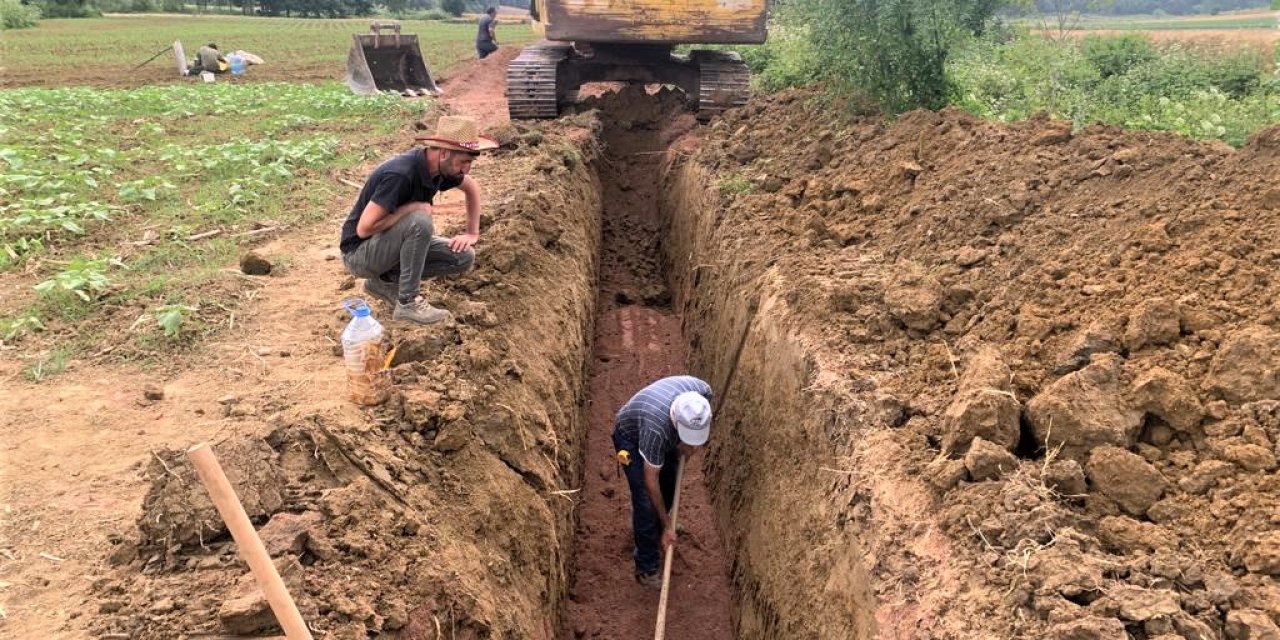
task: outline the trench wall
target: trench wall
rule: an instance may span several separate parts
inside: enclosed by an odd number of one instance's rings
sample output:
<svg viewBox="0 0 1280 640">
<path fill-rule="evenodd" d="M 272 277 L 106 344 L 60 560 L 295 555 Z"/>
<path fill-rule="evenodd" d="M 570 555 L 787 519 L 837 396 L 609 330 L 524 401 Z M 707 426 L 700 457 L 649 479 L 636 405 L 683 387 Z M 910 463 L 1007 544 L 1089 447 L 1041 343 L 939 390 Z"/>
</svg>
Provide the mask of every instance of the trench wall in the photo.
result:
<svg viewBox="0 0 1280 640">
<path fill-rule="evenodd" d="M 838 461 L 851 455 L 866 406 L 843 386 L 843 376 L 813 350 L 810 336 L 789 305 L 794 285 L 758 232 L 763 222 L 757 214 L 723 209 L 709 173 L 692 161 L 674 167 L 666 174 L 664 207 L 669 221 L 666 254 L 676 305 L 683 315 L 695 367 L 723 397 L 710 446 L 707 471 L 719 526 L 730 558 L 737 638 L 870 638 L 875 636 L 874 600 L 867 572 L 868 545 L 873 539 L 855 525 L 850 511 L 867 508 L 865 486 Z"/>
<path fill-rule="evenodd" d="M 388 322 L 388 339 L 397 346 L 391 372 L 397 392 L 380 407 L 319 413 L 301 407 L 283 412 L 256 431 L 252 423 L 236 427 L 247 433 L 214 446 L 256 523 L 292 541 L 274 552 L 306 619 L 319 634 L 335 638 L 395 637 L 404 640 L 552 639 L 562 637 L 575 519 L 571 490 L 582 485 L 582 443 L 587 430 L 585 365 L 591 350 L 599 251 L 601 191 L 594 164 L 599 156 L 592 126 L 555 125 L 523 130 L 522 142 L 497 154 L 505 178 L 485 193 L 493 204 L 481 222 L 484 241 L 475 270 L 457 279 L 431 284 L 428 294 L 453 311 L 457 321 L 423 328 Z M 94 622 L 94 632 L 150 640 L 190 635 L 239 636 L 272 632 L 273 623 L 253 586 L 235 559 L 234 547 L 180 451 L 159 452 L 145 473 L 152 482 L 138 524 L 138 538 L 113 551 L 110 562 L 119 568 L 94 588 L 113 613 Z M 348 319 L 338 312 L 317 322 L 316 335 L 337 335 Z M 157 614 L 152 603 L 167 596 L 185 604 Z M 248 413 L 228 420 L 258 420 Z"/>
</svg>

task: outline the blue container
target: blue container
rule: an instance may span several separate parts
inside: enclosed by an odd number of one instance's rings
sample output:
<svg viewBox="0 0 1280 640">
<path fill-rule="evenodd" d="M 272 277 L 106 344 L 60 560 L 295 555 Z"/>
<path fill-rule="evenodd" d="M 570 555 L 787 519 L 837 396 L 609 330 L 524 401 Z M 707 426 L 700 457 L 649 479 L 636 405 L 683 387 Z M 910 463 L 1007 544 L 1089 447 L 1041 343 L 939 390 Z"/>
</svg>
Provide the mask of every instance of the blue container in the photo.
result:
<svg viewBox="0 0 1280 640">
<path fill-rule="evenodd" d="M 228 57 L 229 66 L 231 74 L 235 76 L 243 75 L 245 70 L 246 64 L 243 57 L 235 54 L 233 54 Z"/>
</svg>

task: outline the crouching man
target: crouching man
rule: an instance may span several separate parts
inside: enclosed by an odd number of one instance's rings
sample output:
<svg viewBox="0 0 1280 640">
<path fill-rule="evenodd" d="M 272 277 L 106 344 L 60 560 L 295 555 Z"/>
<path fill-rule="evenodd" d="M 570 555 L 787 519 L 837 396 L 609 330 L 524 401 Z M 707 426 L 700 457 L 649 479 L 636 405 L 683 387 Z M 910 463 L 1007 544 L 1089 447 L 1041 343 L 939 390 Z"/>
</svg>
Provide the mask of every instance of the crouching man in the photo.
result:
<svg viewBox="0 0 1280 640">
<path fill-rule="evenodd" d="M 479 135 L 476 121 L 466 117 L 442 116 L 433 135 L 415 139 L 425 145 L 386 160 L 370 174 L 342 228 L 340 246 L 345 267 L 353 275 L 364 279 L 365 292 L 394 306 L 392 319 L 426 325 L 450 319 L 449 311 L 433 307 L 421 293 L 422 280 L 464 273 L 472 267 L 480 220 L 480 187 L 468 173 L 481 152 L 497 148 L 498 142 Z M 449 238 L 434 235 L 432 204 L 436 194 L 456 187 L 465 195 L 466 227 L 462 234 Z"/>
</svg>

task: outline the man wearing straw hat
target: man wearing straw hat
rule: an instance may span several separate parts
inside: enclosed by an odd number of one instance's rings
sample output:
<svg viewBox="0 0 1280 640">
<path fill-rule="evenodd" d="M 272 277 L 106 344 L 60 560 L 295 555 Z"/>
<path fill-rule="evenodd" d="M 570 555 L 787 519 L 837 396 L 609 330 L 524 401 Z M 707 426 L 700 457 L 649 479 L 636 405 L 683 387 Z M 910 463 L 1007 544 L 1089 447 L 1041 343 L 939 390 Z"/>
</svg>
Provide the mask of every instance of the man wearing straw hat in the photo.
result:
<svg viewBox="0 0 1280 640">
<path fill-rule="evenodd" d="M 676 489 L 676 477 L 682 460 L 708 441 L 712 413 L 710 403 L 713 394 L 709 383 L 692 376 L 682 375 L 662 378 L 640 390 L 624 405 L 615 418 L 613 438 L 618 461 L 626 475 L 631 498 L 634 545 L 633 555 L 636 580 L 645 587 L 660 589 L 663 581 L 660 572 L 661 550 L 675 545 L 676 535 L 669 513 Z"/>
<path fill-rule="evenodd" d="M 465 273 L 474 262 L 474 248 L 479 236 L 480 188 L 468 172 L 480 152 L 497 148 L 498 142 L 480 135 L 475 120 L 466 117 L 441 116 L 433 135 L 415 138 L 424 145 L 385 161 L 370 175 L 342 227 L 340 245 L 345 267 L 354 276 L 365 278 L 364 291 L 394 306 L 392 319 L 426 325 L 450 319 L 450 312 L 431 306 L 420 293 L 422 280 Z M 457 187 L 465 194 L 466 226 L 462 234 L 449 238 L 434 235 L 431 207 L 436 193 Z"/>
</svg>

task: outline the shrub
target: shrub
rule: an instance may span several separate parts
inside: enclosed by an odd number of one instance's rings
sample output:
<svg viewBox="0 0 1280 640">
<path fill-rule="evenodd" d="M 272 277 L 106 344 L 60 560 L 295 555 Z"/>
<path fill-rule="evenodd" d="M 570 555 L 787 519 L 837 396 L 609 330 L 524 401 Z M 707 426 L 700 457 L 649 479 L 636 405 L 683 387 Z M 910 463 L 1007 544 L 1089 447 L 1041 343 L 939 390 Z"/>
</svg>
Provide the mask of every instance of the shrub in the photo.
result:
<svg viewBox="0 0 1280 640">
<path fill-rule="evenodd" d="M 1265 62 L 1255 50 L 1237 50 L 1232 52 L 1208 57 L 1206 62 L 1207 72 L 1214 86 L 1235 97 L 1243 97 L 1256 89 L 1263 80 Z"/>
<path fill-rule="evenodd" d="M 772 91 L 792 86 L 798 86 L 812 83 L 821 77 L 820 68 L 813 42 L 813 32 L 809 25 L 796 22 L 771 27 L 768 41 L 761 46 L 736 48 L 756 75 L 756 82 L 765 89 Z M 786 4 L 778 9 L 785 12 Z"/>
<path fill-rule="evenodd" d="M 1092 100 L 1089 92 L 1099 83 L 1100 75 L 1071 40 L 1061 41 L 1037 35 L 1025 35 L 1003 45 L 988 38 L 973 42 L 958 53 L 947 67 L 954 88 L 951 102 L 978 115 L 1007 121 L 1025 118 L 1042 110 L 1080 123 L 1088 119 Z"/>
<path fill-rule="evenodd" d="M 1002 2 L 991 0 L 794 0 L 794 24 L 807 24 L 814 31 L 807 50 L 813 52 L 814 66 L 810 67 L 824 80 L 849 95 L 863 94 L 872 98 L 885 111 L 896 113 L 919 107 L 942 108 L 953 91 L 944 66 L 953 48 L 982 28 Z"/>
<path fill-rule="evenodd" d="M 452 16 L 456 17 L 461 16 L 466 9 L 466 4 L 464 0 L 441 0 L 440 7 L 442 10 Z"/>
<path fill-rule="evenodd" d="M 1262 55 L 1250 52 L 1193 50 L 1179 45 L 1156 48 L 1156 57 L 1106 78 L 1085 53 L 1084 42 L 1056 41 L 1025 35 L 1005 45 L 988 38 L 973 43 L 954 57 L 947 67 L 955 88 L 953 103 L 977 115 L 1003 120 L 1023 119 L 1041 110 L 1073 120 L 1077 124 L 1099 121 L 1135 128 L 1172 131 L 1197 138 L 1216 138 L 1238 146 L 1257 130 L 1280 121 L 1279 76 L 1264 76 Z"/>
<path fill-rule="evenodd" d="M 41 11 L 36 7 L 24 4 L 17 0 L 0 0 L 0 23 L 3 29 L 18 29 L 29 28 L 37 26 Z"/>
<path fill-rule="evenodd" d="M 1085 37 L 1082 43 L 1082 50 L 1085 56 L 1104 78 L 1124 73 L 1136 65 L 1155 59 L 1158 53 L 1155 47 L 1144 34 L 1127 34 L 1120 36 L 1100 36 L 1090 35 Z"/>
</svg>

